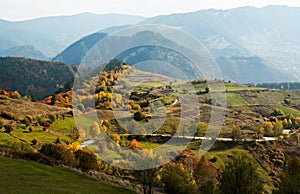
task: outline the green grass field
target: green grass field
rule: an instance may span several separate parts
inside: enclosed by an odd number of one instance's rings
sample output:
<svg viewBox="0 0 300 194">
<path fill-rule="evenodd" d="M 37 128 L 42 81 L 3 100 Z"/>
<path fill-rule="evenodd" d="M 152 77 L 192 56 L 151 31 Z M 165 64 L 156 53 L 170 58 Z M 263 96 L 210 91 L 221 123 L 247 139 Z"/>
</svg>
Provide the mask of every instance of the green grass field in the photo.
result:
<svg viewBox="0 0 300 194">
<path fill-rule="evenodd" d="M 125 189 L 112 186 L 99 182 L 87 177 L 65 169 L 58 167 L 53 167 L 38 163 L 29 161 L 18 160 L 0 157 L 0 193 L 26 193 L 28 194 L 35 193 L 39 194 L 44 193 L 68 193 L 72 194 L 79 193 L 77 194 L 99 193 L 103 194 L 108 193 L 120 194 L 135 193 Z"/>
<path fill-rule="evenodd" d="M 295 116 L 300 116 L 300 111 L 297 110 L 283 105 L 277 104 L 274 104 L 270 105 L 266 105 L 271 107 L 275 109 L 277 109 L 275 108 L 282 110 L 285 114 L 289 114 L 291 113 Z"/>
<path fill-rule="evenodd" d="M 44 131 L 40 129 L 36 129 L 36 130 L 30 133 L 19 129 L 13 129 L 15 130 L 11 132 L 12 135 L 29 143 L 34 139 L 41 143 L 53 143 L 58 137 L 61 141 L 70 142 L 71 142 L 71 139 L 69 137 L 56 133 L 48 132 L 44 132 Z"/>
<path fill-rule="evenodd" d="M 22 126 L 20 127 L 15 127 L 11 133 L 10 134 L 6 133 L 2 130 L 0 133 L 0 147 L 5 148 L 10 148 L 12 149 L 21 151 L 22 150 L 26 150 L 28 151 L 33 149 L 30 145 L 32 140 L 37 140 L 38 145 L 40 145 L 44 143 L 54 143 L 57 139 L 58 138 L 63 142 L 72 142 L 72 139 L 65 134 L 52 131 L 53 132 L 47 131 L 43 131 L 41 128 L 35 127 L 33 131 L 30 134 L 29 130 Z"/>
<path fill-rule="evenodd" d="M 220 91 L 224 91 L 226 88 L 226 91 L 231 92 L 235 91 L 248 90 L 248 91 L 255 90 L 266 90 L 265 88 L 249 87 L 245 85 L 238 84 L 232 83 L 224 83 L 212 84 L 208 85 L 205 83 L 200 83 L 196 84 L 193 84 L 194 87 L 196 91 L 200 91 L 198 90 L 204 91 L 207 86 L 210 87 L 212 87 L 212 90 L 210 91 L 216 92 Z"/>
<path fill-rule="evenodd" d="M 248 86 L 234 83 L 227 83 L 225 84 L 226 86 L 226 90 L 229 91 L 235 91 L 246 90 L 250 91 L 253 90 L 266 90 L 265 88 L 249 87 Z"/>
<path fill-rule="evenodd" d="M 61 133 L 71 134 L 72 130 L 72 128 L 76 126 L 73 118 L 68 117 L 64 120 L 58 120 L 53 123 L 50 127 L 49 129 L 54 131 L 63 132 Z"/>
<path fill-rule="evenodd" d="M 240 94 L 236 93 L 228 93 L 226 94 L 227 106 L 245 106 L 250 104 L 243 98 L 243 96 L 242 98 Z"/>
</svg>

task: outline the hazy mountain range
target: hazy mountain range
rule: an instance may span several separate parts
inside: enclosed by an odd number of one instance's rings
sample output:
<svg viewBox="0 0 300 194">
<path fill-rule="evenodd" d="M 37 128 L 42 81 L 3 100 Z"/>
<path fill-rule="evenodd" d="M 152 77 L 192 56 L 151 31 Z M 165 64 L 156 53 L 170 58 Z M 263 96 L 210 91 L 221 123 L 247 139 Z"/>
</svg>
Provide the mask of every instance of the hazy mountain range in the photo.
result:
<svg viewBox="0 0 300 194">
<path fill-rule="evenodd" d="M 296 25 L 300 19 L 300 8 L 296 8 L 284 6 L 269 6 L 262 8 L 245 7 L 228 10 L 206 10 L 183 14 L 175 14 L 164 16 L 159 16 L 145 20 L 142 24 L 161 24 L 180 27 L 193 35 L 202 41 L 208 48 L 215 57 L 228 56 L 247 56 L 256 55 L 265 59 L 275 68 L 280 68 L 281 71 L 292 74 L 299 79 L 300 65 L 298 58 L 300 57 L 300 25 Z"/>
<path fill-rule="evenodd" d="M 85 36 L 98 31 L 112 26 L 119 25 L 137 24 L 146 18 L 143 17 L 118 14 L 105 14 L 101 15 L 88 13 L 83 13 L 75 15 L 69 16 L 46 17 L 23 21 L 13 22 L 2 20 L 0 20 L 0 50 L 5 50 L 13 47 L 27 45 L 31 45 L 48 57 L 54 57 L 62 51 L 72 43 Z"/>
<path fill-rule="evenodd" d="M 72 16 L 65 16 L 42 18 L 20 22 L 16 22 L 0 21 L 0 55 L 21 56 L 40 59 L 45 55 L 45 57 L 54 57 L 53 61 L 62 61 L 71 65 L 81 62 L 87 51 L 102 38 L 105 34 L 95 32 L 100 32 L 110 33 L 135 24 L 159 24 L 173 26 L 181 28 L 197 38 L 207 47 L 215 58 L 224 75 L 224 78 L 243 83 L 249 83 L 287 81 L 299 81 L 300 65 L 298 58 L 300 57 L 300 26 L 297 24 L 300 19 L 300 8 L 296 8 L 284 6 L 268 6 L 263 8 L 244 7 L 228 10 L 219 10 L 211 9 L 188 13 L 157 16 L 152 18 L 145 18 L 137 16 L 129 16 L 116 14 L 98 15 L 85 13 Z M 16 52 L 20 46 L 24 48 L 22 52 Z M 25 50 L 23 45 L 31 45 Z"/>
</svg>

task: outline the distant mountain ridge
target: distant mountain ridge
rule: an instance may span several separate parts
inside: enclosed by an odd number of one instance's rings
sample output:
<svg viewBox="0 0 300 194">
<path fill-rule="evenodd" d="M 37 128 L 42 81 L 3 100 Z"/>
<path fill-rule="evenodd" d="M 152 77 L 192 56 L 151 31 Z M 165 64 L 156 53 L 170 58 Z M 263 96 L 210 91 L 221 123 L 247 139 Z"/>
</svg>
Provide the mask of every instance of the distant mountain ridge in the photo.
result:
<svg viewBox="0 0 300 194">
<path fill-rule="evenodd" d="M 138 69 L 144 71 L 162 74 L 168 76 L 177 76 L 176 78 L 185 79 L 187 75 L 191 79 L 197 79 L 197 76 L 195 77 L 193 66 L 186 58 L 173 51 L 159 47 L 151 46 L 145 46 L 143 47 L 131 48 L 122 53 L 119 54 L 116 58 L 130 65 L 134 65 Z M 216 58 L 216 62 L 223 76 L 223 79 L 245 84 L 252 83 L 277 82 L 296 80 L 296 78 L 288 74 L 283 73 L 278 69 L 274 68 L 270 63 L 258 56 L 232 56 L 230 57 L 220 57 Z M 54 60 L 62 61 L 69 64 L 79 64 L 88 51 L 87 47 L 91 48 L 93 46 L 107 34 L 97 33 L 88 36 L 76 42 L 69 47 Z M 162 42 L 166 42 L 171 41 L 161 37 L 163 36 L 154 35 L 148 31 L 137 33 L 132 37 L 128 37 L 126 41 L 133 40 L 140 40 L 148 38 Z M 145 61 L 150 61 L 148 60 L 167 62 L 165 63 L 140 64 L 138 63 Z M 95 68 L 98 64 L 89 64 Z M 114 45 L 117 47 L 121 45 Z M 184 72 L 185 75 L 181 74 Z"/>
<path fill-rule="evenodd" d="M 42 54 L 44 53 L 42 53 L 36 49 L 32 46 L 28 45 L 21 45 L 23 46 L 18 46 L 10 48 L 11 49 L 4 50 L 0 50 L 0 56 L 5 57 L 9 56 L 12 57 L 23 57 L 35 59 L 44 60 L 48 59 L 47 57 Z"/>
<path fill-rule="evenodd" d="M 217 10 L 213 9 L 181 14 L 175 14 L 159 16 L 147 19 L 139 24 L 159 24 L 179 27 L 190 33 L 201 41 L 211 52 L 216 58 L 221 57 L 244 56 L 258 56 L 268 61 L 274 67 L 288 74 L 293 74 L 299 81 L 300 77 L 300 63 L 298 59 L 300 58 L 300 25 L 297 24 L 300 19 L 300 8 L 284 6 L 268 6 L 263 8 L 245 7 L 227 10 Z"/>
<path fill-rule="evenodd" d="M 295 80 L 296 78 L 290 75 L 284 73 L 277 69 L 273 67 L 266 61 L 261 58 L 256 56 L 250 57 L 220 57 L 216 59 L 216 61 L 222 73 L 225 80 L 229 80 L 238 83 L 246 84 L 257 83 L 278 82 Z"/>
<path fill-rule="evenodd" d="M 119 14 L 99 14 L 83 13 L 81 14 L 65 16 L 46 17 L 22 21 L 13 22 L 2 20 L 0 22 L 0 50 L 6 50 L 16 46 L 27 45 L 31 45 L 41 52 L 47 57 L 54 57 L 72 43 L 85 36 L 94 32 L 96 32 L 109 27 L 119 25 L 127 25 L 136 24 L 145 19 L 144 17 Z"/>
<path fill-rule="evenodd" d="M 58 54 L 55 58 L 52 59 L 52 61 L 58 61 L 66 63 L 70 65 L 80 64 L 82 60 L 89 50 L 99 41 L 104 38 L 107 34 L 103 33 L 95 33 L 90 35 L 89 35 L 77 41 L 65 49 L 62 53 Z"/>
<path fill-rule="evenodd" d="M 197 38 L 206 46 L 215 58 L 223 73 L 225 78 L 242 83 L 247 83 L 294 81 L 300 81 L 300 63 L 298 59 L 300 58 L 300 25 L 297 24 L 300 19 L 300 8 L 284 6 L 268 6 L 263 8 L 244 7 L 227 10 L 218 10 L 212 9 L 180 14 L 163 15 L 150 18 L 145 18 L 137 16 L 127 16 L 116 14 L 111 14 L 101 15 L 85 13 L 71 16 L 64 16 L 41 18 L 20 22 L 11 22 L 0 19 L 0 51 L 8 51 L 13 47 L 17 48 L 21 45 L 31 45 L 35 48 L 29 54 L 24 51 L 26 57 L 38 58 L 36 52 L 47 53 L 46 57 L 54 56 L 53 61 L 62 61 L 69 64 L 79 64 L 90 48 L 98 42 L 103 36 L 97 32 L 112 33 L 132 25 L 141 24 L 150 24 L 167 25 L 181 28 Z M 92 34 L 91 37 L 87 36 L 88 34 Z M 35 26 L 32 32 L 32 26 Z"/>
</svg>

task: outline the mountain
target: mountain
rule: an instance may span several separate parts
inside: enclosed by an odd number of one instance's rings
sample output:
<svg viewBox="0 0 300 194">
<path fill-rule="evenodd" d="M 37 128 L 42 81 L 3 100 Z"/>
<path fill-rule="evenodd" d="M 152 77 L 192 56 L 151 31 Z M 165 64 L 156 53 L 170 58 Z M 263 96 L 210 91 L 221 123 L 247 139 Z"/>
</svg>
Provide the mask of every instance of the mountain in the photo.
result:
<svg viewBox="0 0 300 194">
<path fill-rule="evenodd" d="M 238 83 L 242 83 L 246 84 L 251 83 L 264 83 L 275 82 L 290 81 L 296 79 L 274 68 L 266 61 L 259 57 L 255 56 L 256 57 L 220 57 L 216 59 L 216 61 L 223 75 L 225 80 L 230 80 Z"/>
<path fill-rule="evenodd" d="M 117 59 L 135 67 L 137 69 L 144 71 L 156 73 L 181 79 L 198 79 L 201 72 L 195 73 L 196 71 L 191 62 L 184 56 L 171 49 L 155 46 L 147 46 L 144 46 L 131 48 L 119 54 L 116 58 Z M 218 57 L 215 59 L 218 65 L 223 77 L 214 77 L 221 79 L 230 80 L 239 83 L 253 83 L 274 82 L 291 81 L 297 79 L 290 74 L 282 73 L 280 69 L 272 67 L 272 64 L 258 56 L 252 56 L 248 57 L 242 56 L 232 56 L 230 57 Z M 94 34 L 86 37 L 72 45 L 78 45 L 65 50 L 65 55 L 61 54 L 58 56 L 69 56 L 69 60 L 76 59 L 80 56 L 80 59 L 87 53 L 83 46 L 85 42 L 96 44 L 98 39 L 95 41 L 95 36 L 103 37 L 98 34 Z M 130 37 L 122 37 L 124 42 L 137 41 L 147 39 L 154 42 L 156 41 L 168 43 L 169 40 L 157 34 L 155 34 L 150 31 L 142 31 Z M 114 41 L 112 36 L 111 42 L 114 42 L 114 48 L 123 48 L 119 41 Z M 97 67 L 98 64 L 93 64 L 93 60 L 87 63 L 93 67 Z M 176 48 L 176 44 L 171 40 L 172 48 Z M 209 62 L 202 62 L 205 64 L 209 64 Z M 79 60 L 75 63 L 79 64 Z M 75 49 L 73 52 L 71 48 Z M 87 59 L 88 61 L 89 56 L 88 54 Z M 200 68 L 201 64 L 198 64 Z"/>
<path fill-rule="evenodd" d="M 13 47 L 9 49 L 5 50 L 1 50 L 0 52 L 0 56 L 5 57 L 9 56 L 16 57 L 25 57 L 34 59 L 45 60 L 47 59 L 47 57 L 43 55 L 40 51 L 36 50 L 33 46 L 27 45 L 22 45 L 24 46 L 19 46 Z"/>
<path fill-rule="evenodd" d="M 87 53 L 93 46 L 107 35 L 131 26 L 132 25 L 124 25 L 122 26 L 113 26 L 102 30 L 96 33 L 86 36 L 79 40 L 75 42 L 68 47 L 62 52 L 52 59 L 52 61 L 59 61 L 72 65 L 76 64 L 80 64 L 82 60 Z"/>
<path fill-rule="evenodd" d="M 60 61 L 69 64 L 69 65 L 80 64 L 82 60 L 88 51 L 99 41 L 104 38 L 107 34 L 103 33 L 94 33 L 83 38 L 78 41 L 77 41 L 68 47 L 61 53 L 51 60 L 54 61 Z"/>
<path fill-rule="evenodd" d="M 109 34 L 114 33 L 120 30 L 132 27 L 132 25 L 124 25 L 120 26 L 114 26 L 106 28 L 100 31 L 100 32 Z"/>
<path fill-rule="evenodd" d="M 52 95 L 60 88 L 68 82 L 72 80 L 75 74 L 72 68 L 68 65 L 64 63 L 58 62 L 52 62 L 36 60 L 23 58 L 9 57 L 0 58 L 0 88 L 7 90 L 14 91 L 19 91 L 21 95 L 33 95 L 36 99 L 41 99 L 46 96 Z"/>
<path fill-rule="evenodd" d="M 297 81 L 300 77 L 300 65 L 299 61 L 300 53 L 300 25 L 297 24 L 300 19 L 300 8 L 284 6 L 268 6 L 263 8 L 244 7 L 228 10 L 216 10 L 212 9 L 193 12 L 191 13 L 164 15 L 151 18 L 145 20 L 140 24 L 158 24 L 179 27 L 188 32 L 200 40 L 211 52 L 216 58 L 221 57 L 244 56 L 258 56 L 268 61 L 274 68 L 278 68 L 279 70 L 297 77 Z"/>
<path fill-rule="evenodd" d="M 31 45 L 48 57 L 52 57 L 55 56 L 72 43 L 77 40 L 87 35 L 112 26 L 121 25 L 129 25 L 138 23 L 145 19 L 145 17 L 117 14 L 99 14 L 84 13 L 70 16 L 65 16 L 47 17 L 22 21 L 13 22 L 2 20 L 0 22 L 0 50 L 5 50 L 16 46 L 27 45 Z"/>
</svg>

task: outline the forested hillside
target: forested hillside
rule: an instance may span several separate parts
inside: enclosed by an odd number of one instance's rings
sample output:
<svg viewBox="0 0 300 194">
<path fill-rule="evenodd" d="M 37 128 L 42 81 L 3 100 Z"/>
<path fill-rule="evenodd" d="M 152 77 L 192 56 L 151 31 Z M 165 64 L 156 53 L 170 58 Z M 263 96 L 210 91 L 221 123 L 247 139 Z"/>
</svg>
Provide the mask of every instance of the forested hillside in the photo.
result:
<svg viewBox="0 0 300 194">
<path fill-rule="evenodd" d="M 95 44 L 106 36 L 106 34 L 104 33 L 95 33 L 90 35 L 89 35 L 77 41 L 71 45 L 67 48 L 61 53 L 54 58 L 53 61 L 58 61 L 66 63 L 72 65 L 76 64 L 80 64 L 82 60 L 87 53 Z"/>
<path fill-rule="evenodd" d="M 3 58 L 0 58 L 0 88 L 12 91 L 18 90 L 22 96 L 27 95 L 33 95 L 36 99 L 40 99 L 44 97 L 52 94 L 65 84 L 71 80 L 74 76 L 74 72 L 72 68 L 68 65 L 60 62 L 49 62 L 23 58 L 11 57 L 7 57 Z"/>
</svg>

